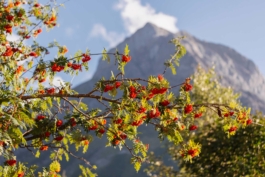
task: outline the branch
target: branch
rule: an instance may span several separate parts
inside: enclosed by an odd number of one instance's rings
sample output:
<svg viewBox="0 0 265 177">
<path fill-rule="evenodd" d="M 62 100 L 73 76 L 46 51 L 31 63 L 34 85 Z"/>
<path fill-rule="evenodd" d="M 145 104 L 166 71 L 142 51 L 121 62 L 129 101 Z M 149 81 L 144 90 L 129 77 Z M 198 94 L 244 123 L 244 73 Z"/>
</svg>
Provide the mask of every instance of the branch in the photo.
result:
<svg viewBox="0 0 265 177">
<path fill-rule="evenodd" d="M 83 161 L 88 165 L 92 167 L 93 166 L 89 163 L 91 162 L 88 162 L 85 158 L 81 157 L 79 157 L 74 154 L 70 151 L 65 148 L 66 147 L 60 147 L 62 148 L 68 153 L 72 156 L 78 159 Z"/>
<path fill-rule="evenodd" d="M 60 94 L 58 93 L 54 94 L 50 94 L 34 95 L 22 96 L 21 99 L 24 100 L 34 99 L 38 98 L 53 97 L 58 97 L 62 98 L 66 97 L 73 98 L 90 98 L 102 100 L 118 104 L 119 104 L 121 103 L 116 100 L 112 99 L 110 99 L 105 97 L 94 95 L 89 94 L 91 93 L 85 94 L 72 94 L 74 95 L 68 94 Z"/>
</svg>

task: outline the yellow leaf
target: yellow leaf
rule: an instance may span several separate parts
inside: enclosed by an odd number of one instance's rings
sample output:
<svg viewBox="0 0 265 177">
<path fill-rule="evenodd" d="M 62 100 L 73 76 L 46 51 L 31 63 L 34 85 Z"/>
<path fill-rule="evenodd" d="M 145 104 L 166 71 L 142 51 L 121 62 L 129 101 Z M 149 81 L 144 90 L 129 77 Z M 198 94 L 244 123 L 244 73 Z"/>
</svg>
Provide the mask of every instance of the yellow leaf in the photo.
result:
<svg viewBox="0 0 265 177">
<path fill-rule="evenodd" d="M 229 106 L 233 109 L 237 107 L 238 106 L 236 102 L 230 102 Z"/>
<path fill-rule="evenodd" d="M 60 173 L 61 168 L 60 163 L 57 161 L 53 161 L 50 165 L 49 169 L 50 167 L 50 171 L 53 171 L 58 173 L 59 171 Z"/>
<path fill-rule="evenodd" d="M 127 43 L 124 49 L 124 55 L 129 55 L 129 53 L 130 51 L 128 46 Z"/>
</svg>

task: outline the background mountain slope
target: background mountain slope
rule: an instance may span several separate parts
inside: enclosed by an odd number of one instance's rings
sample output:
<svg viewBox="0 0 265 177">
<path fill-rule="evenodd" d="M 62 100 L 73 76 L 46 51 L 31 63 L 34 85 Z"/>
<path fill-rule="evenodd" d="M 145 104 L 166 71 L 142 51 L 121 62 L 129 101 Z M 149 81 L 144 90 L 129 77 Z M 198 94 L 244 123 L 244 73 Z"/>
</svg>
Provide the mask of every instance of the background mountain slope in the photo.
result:
<svg viewBox="0 0 265 177">
<path fill-rule="evenodd" d="M 181 42 L 187 48 L 187 53 L 181 60 L 180 65 L 177 69 L 177 75 L 172 75 L 170 71 L 167 72 L 165 76 L 172 84 L 181 83 L 195 71 L 198 64 L 205 68 L 209 68 L 215 65 L 216 73 L 221 76 L 221 81 L 224 85 L 233 87 L 232 88 L 236 91 L 242 94 L 241 102 L 245 105 L 250 106 L 255 110 L 261 110 L 265 111 L 264 105 L 265 101 L 265 80 L 258 68 L 253 62 L 230 48 L 223 45 L 202 41 L 185 32 L 181 32 L 174 34 L 169 32 L 150 23 L 147 23 L 144 27 L 135 32 L 132 36 L 126 39 L 116 47 L 119 51 L 123 51 L 125 44 L 128 44 L 131 52 L 132 60 L 126 67 L 126 77 L 131 78 L 135 78 L 139 77 L 146 78 L 150 75 L 157 75 L 162 73 L 164 69 L 163 63 L 174 52 L 174 46 L 168 43 L 173 38 L 180 36 L 184 36 L 187 38 Z M 104 61 L 100 61 L 96 72 L 91 80 L 80 85 L 75 89 L 79 92 L 85 92 L 93 87 L 94 83 L 103 76 L 106 78 L 110 78 L 110 71 L 118 73 L 113 61 L 109 64 Z M 112 49 L 108 52 L 115 52 L 115 49 Z"/>
</svg>

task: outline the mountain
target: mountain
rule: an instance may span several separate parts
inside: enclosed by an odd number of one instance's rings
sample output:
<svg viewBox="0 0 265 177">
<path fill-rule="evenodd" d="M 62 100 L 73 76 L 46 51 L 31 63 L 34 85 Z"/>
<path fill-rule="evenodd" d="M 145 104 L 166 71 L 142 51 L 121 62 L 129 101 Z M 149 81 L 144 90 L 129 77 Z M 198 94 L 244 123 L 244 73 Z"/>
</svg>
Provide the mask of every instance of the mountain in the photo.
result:
<svg viewBox="0 0 265 177">
<path fill-rule="evenodd" d="M 221 82 L 226 86 L 231 86 L 236 91 L 241 93 L 241 102 L 246 106 L 251 106 L 255 110 L 261 110 L 265 113 L 265 79 L 257 67 L 253 62 L 232 49 L 223 45 L 203 41 L 196 38 L 186 32 L 179 32 L 175 34 L 149 23 L 137 31 L 131 36 L 126 39 L 116 47 L 119 51 L 123 51 L 124 46 L 128 43 L 130 50 L 130 54 L 133 58 L 126 68 L 126 77 L 135 78 L 139 77 L 146 78 L 150 75 L 160 75 L 164 68 L 162 64 L 165 60 L 170 58 L 170 54 L 173 54 L 174 50 L 174 46 L 168 43 L 173 38 L 181 36 L 185 36 L 187 38 L 181 42 L 186 47 L 187 53 L 180 61 L 180 67 L 177 68 L 177 75 L 172 75 L 171 72 L 167 72 L 165 76 L 171 83 L 181 83 L 194 72 L 199 64 L 205 68 L 209 68 L 215 65 L 216 73 L 221 76 Z M 113 63 L 108 64 L 106 61 L 100 61 L 96 72 L 91 80 L 80 85 L 75 89 L 79 92 L 84 92 L 92 88 L 94 83 L 103 76 L 106 78 L 110 78 L 110 70 L 117 74 L 117 70 Z M 108 52 L 115 52 L 115 49 L 112 49 Z"/>
<path fill-rule="evenodd" d="M 265 80 L 257 67 L 253 62 L 232 49 L 223 45 L 203 41 L 196 38 L 186 32 L 179 32 L 175 34 L 158 27 L 148 22 L 145 26 L 137 31 L 131 36 L 126 39 L 116 47 L 119 51 L 123 51 L 125 44 L 129 44 L 130 52 L 132 59 L 126 67 L 126 73 L 125 77 L 132 78 L 148 78 L 149 75 L 157 75 L 162 73 L 164 69 L 163 62 L 171 57 L 169 56 L 174 53 L 174 45 L 167 43 L 173 38 L 181 36 L 187 36 L 181 43 L 187 48 L 187 54 L 181 60 L 180 65 L 177 69 L 177 75 L 172 75 L 170 70 L 165 75 L 172 85 L 182 83 L 188 77 L 194 73 L 198 64 L 205 68 L 209 68 L 215 65 L 216 73 L 220 75 L 222 84 L 230 86 L 236 91 L 242 93 L 241 100 L 243 105 L 252 107 L 255 110 L 260 110 L 265 112 Z M 91 144 L 87 154 L 82 156 L 87 159 L 92 163 L 95 163 L 99 167 L 98 172 L 99 176 L 115 177 L 120 176 L 147 176 L 142 172 L 136 173 L 130 164 L 130 155 L 128 151 L 124 149 L 121 151 L 109 147 L 104 149 L 105 141 L 95 140 L 96 142 Z M 118 72 L 113 59 L 109 65 L 106 61 L 100 61 L 97 70 L 92 79 L 82 84 L 74 89 L 80 93 L 86 93 L 93 88 L 95 82 L 104 77 L 109 79 L 112 70 L 116 75 Z M 147 126 L 141 129 L 148 135 L 153 135 L 149 137 L 144 136 L 142 140 L 146 143 L 150 143 L 151 151 L 157 151 L 161 155 L 163 150 L 155 132 L 152 127 Z M 101 106 L 96 100 L 84 100 L 91 108 Z M 74 162 L 65 164 L 66 166 L 71 167 Z M 73 175 L 75 171 L 72 171 L 67 174 Z M 108 52 L 115 52 L 115 49 L 112 49 Z"/>
</svg>

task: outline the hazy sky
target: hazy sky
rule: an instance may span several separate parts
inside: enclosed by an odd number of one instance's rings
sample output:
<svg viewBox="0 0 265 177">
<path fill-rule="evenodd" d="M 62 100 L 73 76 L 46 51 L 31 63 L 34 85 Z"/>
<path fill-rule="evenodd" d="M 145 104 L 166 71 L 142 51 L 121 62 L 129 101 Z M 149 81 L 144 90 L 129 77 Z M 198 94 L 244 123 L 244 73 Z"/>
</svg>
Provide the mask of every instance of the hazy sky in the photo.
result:
<svg viewBox="0 0 265 177">
<path fill-rule="evenodd" d="M 173 32 L 180 30 L 184 30 L 196 37 L 203 40 L 223 44 L 229 46 L 248 58 L 254 61 L 261 71 L 265 76 L 265 43 L 265 0 L 257 0 L 253 1 L 249 0 L 163 0 L 165 1 L 157 0 L 70 0 L 65 3 L 65 8 L 60 8 L 59 19 L 60 27 L 53 30 L 39 39 L 43 43 L 47 43 L 55 39 L 62 44 L 67 45 L 69 49 L 69 54 L 74 54 L 78 49 L 85 50 L 86 48 L 90 49 L 92 53 L 100 52 L 104 47 L 108 49 L 114 46 L 125 38 L 133 33 L 147 22 L 151 22 L 161 27 Z M 97 65 L 98 57 L 94 57 L 89 64 L 90 68 L 90 72 L 82 73 L 82 75 L 73 79 L 72 83 L 75 85 L 85 81 L 92 77 Z M 67 77 L 62 76 L 64 80 Z"/>
</svg>

